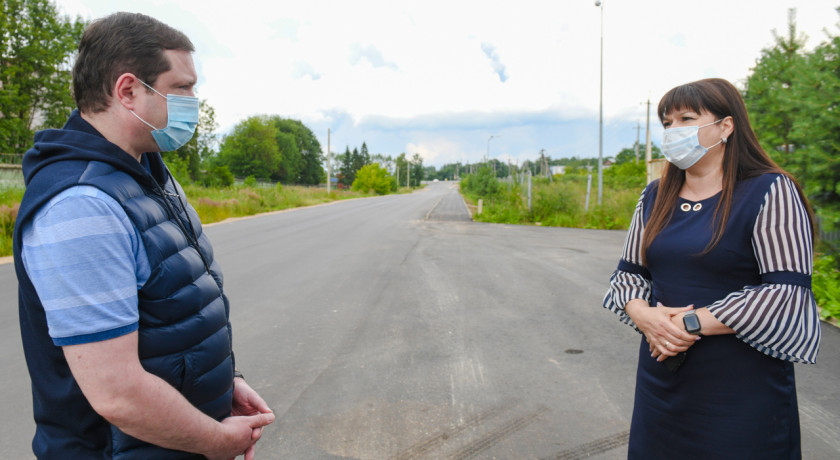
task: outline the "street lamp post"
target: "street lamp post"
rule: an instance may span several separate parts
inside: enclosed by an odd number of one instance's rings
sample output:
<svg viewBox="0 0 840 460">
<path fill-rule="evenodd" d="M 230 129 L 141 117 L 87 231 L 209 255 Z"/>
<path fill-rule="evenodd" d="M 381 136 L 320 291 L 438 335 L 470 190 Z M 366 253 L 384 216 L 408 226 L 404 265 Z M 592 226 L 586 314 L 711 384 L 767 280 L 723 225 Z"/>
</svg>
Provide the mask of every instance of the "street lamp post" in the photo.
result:
<svg viewBox="0 0 840 460">
<path fill-rule="evenodd" d="M 490 155 L 489 154 L 489 148 L 490 142 L 493 138 L 497 138 L 501 136 L 498 135 L 490 135 L 487 142 L 487 152 L 485 158 L 485 163 L 490 160 L 489 159 Z"/>
<path fill-rule="evenodd" d="M 600 74 L 599 97 L 599 141 L 598 164 L 598 204 L 602 205 L 603 185 L 603 100 L 603 9 L 604 9 L 602 0 L 595 0 L 595 6 L 600 8 Z"/>
</svg>

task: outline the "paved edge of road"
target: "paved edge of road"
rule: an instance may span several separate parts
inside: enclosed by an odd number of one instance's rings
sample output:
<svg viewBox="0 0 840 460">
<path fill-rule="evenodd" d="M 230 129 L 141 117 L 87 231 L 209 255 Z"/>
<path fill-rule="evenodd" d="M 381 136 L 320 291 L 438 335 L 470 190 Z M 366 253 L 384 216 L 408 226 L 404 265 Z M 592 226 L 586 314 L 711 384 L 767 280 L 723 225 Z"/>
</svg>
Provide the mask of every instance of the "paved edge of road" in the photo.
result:
<svg viewBox="0 0 840 460">
<path fill-rule="evenodd" d="M 245 216 L 229 218 L 222 221 L 206 224 L 202 224 L 202 228 L 244 220 L 270 215 L 317 207 L 333 205 L 340 203 L 358 200 L 362 200 L 376 198 L 380 198 L 384 196 L 398 196 L 402 194 L 388 194 L 390 195 L 373 196 L 352 198 L 337 200 L 305 206 L 302 206 L 267 212 Z M 422 192 L 428 189 L 424 187 L 420 189 L 412 191 L 410 194 Z"/>
<path fill-rule="evenodd" d="M 246 216 L 229 218 L 222 221 L 206 224 L 202 224 L 203 228 L 211 227 L 217 225 L 269 215 L 316 207 L 322 206 L 333 205 L 339 203 L 357 200 L 361 200 L 374 198 L 378 198 L 380 196 L 372 196 L 368 197 L 362 197 L 339 200 L 335 200 L 330 202 L 322 203 L 306 206 L 302 206 L 280 210 L 272 211 Z M 14 259 L 13 256 L 0 257 L 0 265 L 3 265 L 13 263 Z M 423 192 L 426 188 L 424 188 L 410 192 L 412 193 Z"/>
</svg>

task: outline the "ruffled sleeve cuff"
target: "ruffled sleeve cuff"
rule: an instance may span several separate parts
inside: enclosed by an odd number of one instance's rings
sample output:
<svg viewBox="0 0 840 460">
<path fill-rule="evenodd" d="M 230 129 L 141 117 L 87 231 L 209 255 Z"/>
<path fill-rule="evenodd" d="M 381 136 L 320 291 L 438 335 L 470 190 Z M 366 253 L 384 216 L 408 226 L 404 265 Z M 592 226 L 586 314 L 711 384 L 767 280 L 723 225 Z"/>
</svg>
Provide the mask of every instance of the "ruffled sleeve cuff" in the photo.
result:
<svg viewBox="0 0 840 460">
<path fill-rule="evenodd" d="M 617 270 L 613 274 L 610 279 L 610 287 L 605 295 L 603 303 L 603 307 L 617 314 L 622 322 L 631 326 L 638 331 L 638 329 L 624 309 L 625 305 L 630 301 L 636 299 L 642 299 L 650 303 L 651 299 L 651 285 L 648 276 L 641 274 L 647 271 L 642 267 L 622 260 Z"/>
<path fill-rule="evenodd" d="M 764 284 L 760 286 L 736 292 L 706 308 L 721 322 L 735 331 L 737 337 L 763 353 L 776 358 L 798 363 L 815 364 L 821 337 L 819 316 L 812 291 L 804 286 L 785 284 Z"/>
</svg>

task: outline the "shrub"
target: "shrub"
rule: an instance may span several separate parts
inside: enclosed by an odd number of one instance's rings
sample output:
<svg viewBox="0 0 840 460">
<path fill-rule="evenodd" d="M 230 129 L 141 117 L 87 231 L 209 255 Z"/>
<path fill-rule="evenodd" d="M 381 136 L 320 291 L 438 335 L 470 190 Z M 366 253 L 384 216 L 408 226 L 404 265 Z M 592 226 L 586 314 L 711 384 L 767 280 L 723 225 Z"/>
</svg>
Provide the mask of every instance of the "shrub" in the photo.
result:
<svg viewBox="0 0 840 460">
<path fill-rule="evenodd" d="M 234 183 L 234 176 L 226 165 L 218 165 L 211 168 L 204 177 L 202 182 L 205 186 L 212 187 L 231 187 Z"/>
<path fill-rule="evenodd" d="M 467 194 L 475 198 L 483 197 L 484 198 L 496 196 L 502 191 L 502 186 L 489 166 L 482 166 L 476 173 L 470 174 L 464 177 L 461 182 L 461 189 Z"/>
<path fill-rule="evenodd" d="M 374 192 L 379 195 L 384 195 L 390 192 L 393 186 L 390 174 L 377 163 L 362 166 L 357 172 L 356 177 L 351 187 L 352 190 L 359 191 L 367 193 Z"/>
<path fill-rule="evenodd" d="M 535 222 L 540 222 L 546 225 L 550 225 L 561 215 L 577 215 L 583 210 L 578 196 L 568 185 L 559 182 L 556 186 L 548 185 L 541 185 L 532 189 L 532 217 Z"/>
<path fill-rule="evenodd" d="M 170 172 L 181 185 L 192 183 L 192 179 L 189 173 L 189 165 L 188 160 L 179 157 L 173 153 L 167 153 L 165 156 L 165 163 Z"/>
<path fill-rule="evenodd" d="M 645 163 L 641 161 L 637 163 L 633 162 L 628 162 L 616 165 L 606 168 L 603 172 L 604 185 L 607 187 L 620 189 L 631 188 L 642 190 L 645 185 L 646 176 Z"/>
</svg>

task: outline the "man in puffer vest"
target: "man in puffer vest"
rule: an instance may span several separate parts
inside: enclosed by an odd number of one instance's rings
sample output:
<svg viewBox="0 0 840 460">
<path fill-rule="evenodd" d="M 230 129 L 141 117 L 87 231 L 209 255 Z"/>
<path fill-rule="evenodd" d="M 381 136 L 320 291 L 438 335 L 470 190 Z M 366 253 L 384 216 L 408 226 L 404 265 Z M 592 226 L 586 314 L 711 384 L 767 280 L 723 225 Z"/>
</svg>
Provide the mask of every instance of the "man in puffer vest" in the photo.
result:
<svg viewBox="0 0 840 460">
<path fill-rule="evenodd" d="M 142 14 L 118 13 L 93 22 L 83 34 L 73 72 L 74 97 L 78 106 L 62 129 L 37 132 L 34 146 L 23 158 L 27 189 L 17 218 L 14 239 L 15 268 L 18 276 L 21 333 L 32 385 L 36 432 L 32 444 L 36 457 L 46 459 L 165 459 L 254 457 L 254 447 L 264 427 L 274 421 L 274 413 L 235 369 L 228 301 L 223 290 L 223 277 L 198 217 L 163 162 L 159 152 L 175 150 L 191 139 L 198 120 L 198 101 L 193 92 L 197 77 L 192 58 L 193 45 L 183 33 Z"/>
</svg>

